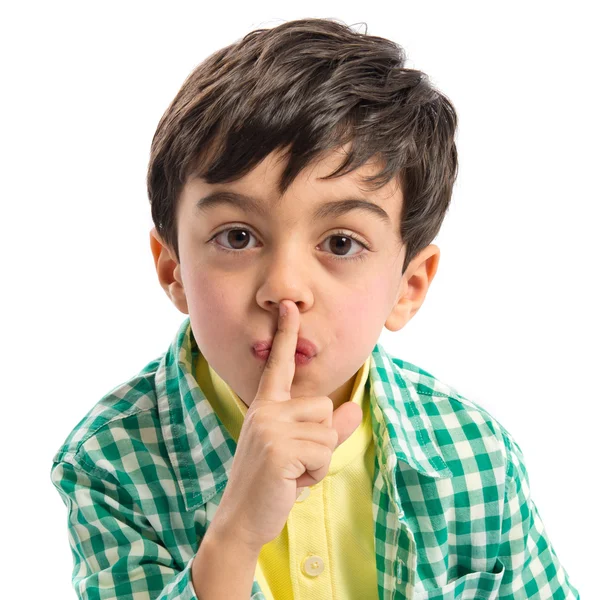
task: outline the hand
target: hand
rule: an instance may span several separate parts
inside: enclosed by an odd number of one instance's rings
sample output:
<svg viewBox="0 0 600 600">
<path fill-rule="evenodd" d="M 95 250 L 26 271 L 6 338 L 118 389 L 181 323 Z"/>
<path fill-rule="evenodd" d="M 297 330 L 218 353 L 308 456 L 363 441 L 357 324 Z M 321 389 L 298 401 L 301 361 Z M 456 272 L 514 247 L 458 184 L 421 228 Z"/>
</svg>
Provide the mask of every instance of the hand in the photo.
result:
<svg viewBox="0 0 600 600">
<path fill-rule="evenodd" d="M 291 398 L 291 387 L 295 372 L 295 354 L 299 330 L 300 317 L 296 304 L 290 301 L 282 301 L 288 309 L 287 315 L 280 317 L 268 359 L 260 380 L 256 397 L 249 407 L 241 430 L 229 480 L 211 527 L 230 537 L 235 537 L 255 551 L 281 534 L 289 514 L 303 487 L 317 484 L 327 475 L 333 451 L 350 436 L 362 421 L 362 411 L 356 403 L 346 402 L 333 412 L 333 401 L 327 396 Z"/>
</svg>

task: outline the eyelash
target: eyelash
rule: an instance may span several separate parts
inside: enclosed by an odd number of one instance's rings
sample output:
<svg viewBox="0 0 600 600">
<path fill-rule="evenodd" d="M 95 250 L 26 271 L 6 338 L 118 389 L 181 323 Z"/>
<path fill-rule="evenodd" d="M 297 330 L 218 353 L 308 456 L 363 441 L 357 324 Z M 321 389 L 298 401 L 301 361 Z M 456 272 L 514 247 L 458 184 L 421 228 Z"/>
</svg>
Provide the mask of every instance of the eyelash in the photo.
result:
<svg viewBox="0 0 600 600">
<path fill-rule="evenodd" d="M 232 250 L 215 243 L 214 241 L 217 236 L 226 231 L 235 230 L 239 230 L 248 231 L 254 235 L 248 227 L 234 227 L 225 228 L 216 233 L 208 242 L 212 243 L 221 251 L 240 256 L 243 254 L 243 250 Z M 354 235 L 341 230 L 332 233 L 325 239 L 338 236 L 347 237 L 359 243 L 368 251 L 370 250 L 370 246 Z M 356 255 L 348 257 L 340 257 L 332 255 L 334 260 L 339 261 L 345 261 L 362 260 L 367 257 L 367 252 L 362 252 Z"/>
</svg>

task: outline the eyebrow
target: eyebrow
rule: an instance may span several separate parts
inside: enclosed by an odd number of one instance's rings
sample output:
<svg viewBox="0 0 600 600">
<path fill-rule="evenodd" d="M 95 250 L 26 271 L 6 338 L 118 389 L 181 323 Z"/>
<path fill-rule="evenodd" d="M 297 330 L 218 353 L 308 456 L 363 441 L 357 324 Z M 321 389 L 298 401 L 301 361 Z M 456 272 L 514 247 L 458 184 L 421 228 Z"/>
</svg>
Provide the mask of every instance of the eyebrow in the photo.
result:
<svg viewBox="0 0 600 600">
<path fill-rule="evenodd" d="M 214 192 L 198 200 L 196 206 L 196 212 L 207 212 L 218 205 L 228 205 L 236 207 L 264 218 L 271 211 L 271 207 L 266 207 L 262 202 L 251 196 L 236 192 L 222 190 Z M 351 198 L 321 203 L 313 212 L 312 219 L 321 219 L 341 216 L 355 210 L 360 210 L 376 217 L 386 224 L 391 224 L 391 219 L 384 209 L 372 202 L 362 199 Z"/>
</svg>

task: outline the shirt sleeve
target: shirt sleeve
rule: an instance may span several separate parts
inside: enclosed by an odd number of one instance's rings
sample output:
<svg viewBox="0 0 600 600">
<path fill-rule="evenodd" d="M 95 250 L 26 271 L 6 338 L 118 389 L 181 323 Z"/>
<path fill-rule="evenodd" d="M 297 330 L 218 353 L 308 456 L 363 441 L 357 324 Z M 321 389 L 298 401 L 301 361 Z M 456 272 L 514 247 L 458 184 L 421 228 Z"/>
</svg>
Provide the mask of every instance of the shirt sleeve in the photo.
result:
<svg viewBox="0 0 600 600">
<path fill-rule="evenodd" d="M 505 433 L 505 441 L 508 453 L 507 481 L 504 499 L 501 536 L 498 558 L 505 565 L 505 572 L 500 587 L 499 596 L 500 600 L 579 600 L 579 593 L 571 583 L 552 546 L 536 506 L 530 496 L 529 479 L 522 451 L 514 439 Z"/>
<path fill-rule="evenodd" d="M 122 487 L 97 474 L 91 473 L 79 466 L 61 461 L 53 464 L 51 478 L 68 510 L 68 536 L 74 562 L 72 577 L 72 583 L 79 599 L 92 600 L 108 599 L 129 600 L 198 600 L 193 587 L 191 577 L 192 558 L 184 565 L 177 565 L 156 534 L 136 507 L 132 499 Z"/>
</svg>

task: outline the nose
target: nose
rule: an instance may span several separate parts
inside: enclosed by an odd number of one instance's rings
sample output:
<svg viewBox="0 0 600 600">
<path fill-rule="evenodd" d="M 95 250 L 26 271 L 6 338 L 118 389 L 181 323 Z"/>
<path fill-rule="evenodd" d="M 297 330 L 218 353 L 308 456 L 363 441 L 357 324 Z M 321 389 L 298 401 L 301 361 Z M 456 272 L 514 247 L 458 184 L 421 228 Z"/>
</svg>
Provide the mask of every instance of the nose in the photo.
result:
<svg viewBox="0 0 600 600">
<path fill-rule="evenodd" d="M 266 308 L 276 316 L 278 316 L 279 304 L 282 300 L 289 300 L 296 304 L 300 313 L 304 312 L 309 309 L 313 302 L 313 292 L 311 288 L 311 278 L 306 272 L 306 268 L 298 267 L 298 260 L 292 261 L 289 255 L 285 256 L 281 253 L 278 259 L 273 259 L 264 271 L 257 294 L 257 303 Z"/>
</svg>

